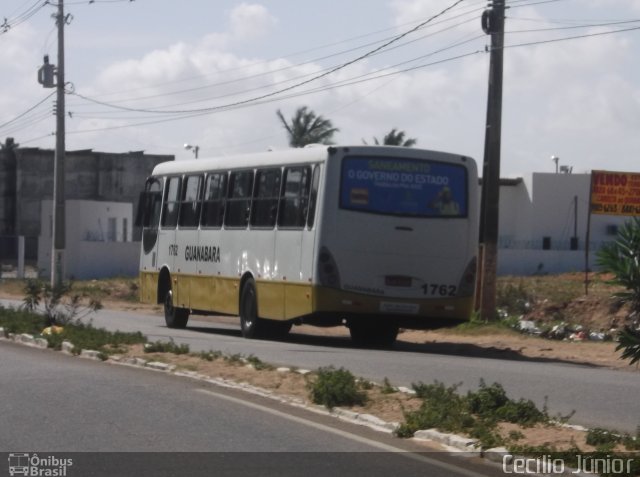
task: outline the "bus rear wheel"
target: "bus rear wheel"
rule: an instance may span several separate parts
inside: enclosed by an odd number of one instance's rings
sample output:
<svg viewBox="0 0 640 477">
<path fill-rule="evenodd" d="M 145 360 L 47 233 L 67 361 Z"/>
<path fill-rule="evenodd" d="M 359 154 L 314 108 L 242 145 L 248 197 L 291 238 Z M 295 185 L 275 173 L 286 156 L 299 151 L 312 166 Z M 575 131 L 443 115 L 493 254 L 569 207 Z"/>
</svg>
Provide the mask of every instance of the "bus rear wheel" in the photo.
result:
<svg viewBox="0 0 640 477">
<path fill-rule="evenodd" d="M 166 325 L 170 328 L 186 328 L 189 316 L 189 310 L 184 308 L 175 307 L 173 301 L 173 294 L 170 288 L 165 295 L 164 304 L 164 312 Z"/>
<path fill-rule="evenodd" d="M 395 343 L 399 330 L 398 325 L 379 321 L 372 321 L 363 319 L 361 320 L 352 320 L 348 322 L 348 325 L 352 342 L 357 346 L 379 348 L 389 348 Z"/>
</svg>

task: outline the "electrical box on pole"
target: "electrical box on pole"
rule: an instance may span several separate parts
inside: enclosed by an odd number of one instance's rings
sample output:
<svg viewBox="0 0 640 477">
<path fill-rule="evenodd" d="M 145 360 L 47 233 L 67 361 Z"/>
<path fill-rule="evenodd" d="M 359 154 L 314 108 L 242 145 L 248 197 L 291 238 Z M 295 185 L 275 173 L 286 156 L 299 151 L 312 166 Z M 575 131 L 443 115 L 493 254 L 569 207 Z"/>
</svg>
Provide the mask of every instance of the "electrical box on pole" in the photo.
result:
<svg viewBox="0 0 640 477">
<path fill-rule="evenodd" d="M 56 72 L 55 70 L 55 66 L 49 63 L 49 59 L 48 54 L 44 56 L 43 64 L 38 71 L 38 83 L 42 85 L 45 88 L 53 88 L 56 86 L 54 80 Z"/>
</svg>

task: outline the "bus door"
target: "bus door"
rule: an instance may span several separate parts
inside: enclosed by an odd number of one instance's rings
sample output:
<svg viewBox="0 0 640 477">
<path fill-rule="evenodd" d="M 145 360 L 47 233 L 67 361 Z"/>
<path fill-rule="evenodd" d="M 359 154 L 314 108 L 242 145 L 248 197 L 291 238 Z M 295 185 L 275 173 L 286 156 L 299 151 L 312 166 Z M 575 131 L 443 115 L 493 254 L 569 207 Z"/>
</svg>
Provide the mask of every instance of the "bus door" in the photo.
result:
<svg viewBox="0 0 640 477">
<path fill-rule="evenodd" d="M 202 249 L 199 245 L 198 231 L 201 203 L 201 196 L 203 177 L 199 175 L 186 175 L 182 180 L 179 199 L 178 216 L 178 230 L 176 234 L 179 239 L 177 243 L 178 247 L 174 256 L 174 271 L 173 275 L 174 289 L 174 305 L 183 308 L 191 308 L 191 289 L 196 280 L 198 264 L 205 259 L 207 254 L 201 253 Z"/>
<path fill-rule="evenodd" d="M 139 205 L 138 217 L 142 216 L 139 223 L 142 227 L 142 251 L 140 260 L 141 294 L 141 299 L 148 302 L 154 302 L 155 300 L 157 287 L 155 273 L 157 269 L 158 239 L 159 227 L 162 203 L 162 180 L 151 176 L 147 181 Z"/>
<path fill-rule="evenodd" d="M 260 169 L 256 171 L 254 191 L 250 216 L 251 242 L 255 255 L 252 266 L 257 267 L 254 271 L 257 281 L 258 303 L 260 315 L 265 318 L 278 319 L 283 319 L 284 288 L 278 279 L 279 270 L 274 258 L 275 253 L 276 233 L 275 229 L 277 218 L 278 206 L 282 177 L 282 171 L 280 167 Z"/>
<path fill-rule="evenodd" d="M 318 172 L 314 174 L 312 165 L 285 167 L 278 222 L 278 232 L 276 242 L 276 262 L 280 279 L 284 284 L 284 317 L 288 319 L 306 314 L 311 311 L 311 303 L 309 291 L 309 286 L 312 275 L 312 262 L 314 234 L 310 229 L 313 224 L 313 217 L 309 217 L 309 207 L 312 178 L 319 174 L 319 166 L 315 166 Z M 311 218 L 311 227 L 306 226 Z M 315 203 L 313 210 L 315 212 Z"/>
<path fill-rule="evenodd" d="M 176 257 L 179 255 L 181 247 L 177 240 L 176 233 L 176 227 L 178 222 L 180 199 L 180 188 L 182 179 L 178 176 L 174 176 L 165 178 L 162 206 L 162 210 L 158 235 L 157 270 L 161 270 L 166 267 L 171 275 L 171 288 L 175 288 L 174 280 L 176 271 L 175 266 Z M 174 304 L 176 304 L 176 291 L 174 291 Z"/>
</svg>

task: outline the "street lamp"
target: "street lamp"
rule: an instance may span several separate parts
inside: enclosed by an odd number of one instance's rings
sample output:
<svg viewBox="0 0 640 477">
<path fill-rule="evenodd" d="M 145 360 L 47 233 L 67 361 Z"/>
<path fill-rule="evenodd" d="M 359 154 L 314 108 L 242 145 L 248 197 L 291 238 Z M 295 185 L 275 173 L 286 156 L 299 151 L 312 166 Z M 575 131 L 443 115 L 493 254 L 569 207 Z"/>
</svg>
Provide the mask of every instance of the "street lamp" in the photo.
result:
<svg viewBox="0 0 640 477">
<path fill-rule="evenodd" d="M 198 159 L 198 156 L 200 147 L 197 145 L 193 145 L 186 143 L 185 142 L 184 147 L 187 150 L 193 150 L 195 158 L 196 159 Z"/>
<path fill-rule="evenodd" d="M 555 162 L 556 174 L 558 174 L 559 170 L 559 157 L 552 155 L 551 158 L 552 161 Z"/>
</svg>

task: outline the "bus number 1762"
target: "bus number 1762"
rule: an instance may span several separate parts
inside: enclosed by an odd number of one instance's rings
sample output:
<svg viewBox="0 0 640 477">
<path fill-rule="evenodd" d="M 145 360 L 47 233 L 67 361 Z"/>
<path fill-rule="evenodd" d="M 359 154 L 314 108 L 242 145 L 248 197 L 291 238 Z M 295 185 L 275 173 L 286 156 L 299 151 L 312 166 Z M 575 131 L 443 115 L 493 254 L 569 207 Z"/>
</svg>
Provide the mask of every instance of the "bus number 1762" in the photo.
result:
<svg viewBox="0 0 640 477">
<path fill-rule="evenodd" d="M 456 295 L 457 286 L 451 285 L 429 284 L 425 284 L 420 288 L 422 288 L 424 295 L 439 296 L 447 296 L 452 297 Z"/>
</svg>

